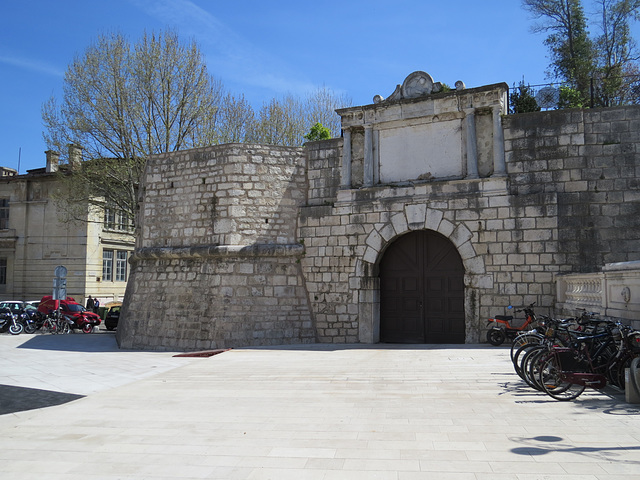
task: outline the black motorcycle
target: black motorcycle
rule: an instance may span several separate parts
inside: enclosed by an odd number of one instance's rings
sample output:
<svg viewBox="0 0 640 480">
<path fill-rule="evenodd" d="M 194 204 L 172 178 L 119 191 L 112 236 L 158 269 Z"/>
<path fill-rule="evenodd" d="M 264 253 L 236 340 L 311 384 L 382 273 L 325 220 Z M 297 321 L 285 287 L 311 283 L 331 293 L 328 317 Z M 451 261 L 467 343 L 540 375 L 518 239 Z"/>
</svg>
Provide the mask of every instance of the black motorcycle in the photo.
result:
<svg viewBox="0 0 640 480">
<path fill-rule="evenodd" d="M 13 314 L 10 309 L 6 308 L 2 308 L 0 311 L 0 332 L 6 332 L 7 330 L 13 335 L 18 335 L 24 331 L 24 325 L 18 321 L 18 315 Z"/>
<path fill-rule="evenodd" d="M 27 309 L 25 310 L 20 310 L 18 316 L 18 320 L 24 327 L 24 332 L 28 334 L 32 334 L 42 327 L 44 322 L 45 316 L 36 310 L 34 309 Z"/>
</svg>

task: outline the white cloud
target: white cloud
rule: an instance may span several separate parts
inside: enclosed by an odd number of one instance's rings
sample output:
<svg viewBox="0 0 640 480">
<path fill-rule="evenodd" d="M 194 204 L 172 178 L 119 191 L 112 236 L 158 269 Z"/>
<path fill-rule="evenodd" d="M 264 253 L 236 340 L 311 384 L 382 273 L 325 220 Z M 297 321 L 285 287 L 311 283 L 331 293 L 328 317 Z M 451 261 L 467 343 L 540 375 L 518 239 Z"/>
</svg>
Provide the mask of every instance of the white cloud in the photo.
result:
<svg viewBox="0 0 640 480">
<path fill-rule="evenodd" d="M 55 66 L 42 61 L 28 58 L 3 56 L 0 56 L 0 63 L 6 64 L 23 69 L 34 71 L 38 73 L 50 75 L 58 77 L 63 77 L 65 72 L 56 66 Z"/>
<path fill-rule="evenodd" d="M 133 4 L 151 16 L 172 27 L 177 28 L 181 35 L 185 34 L 197 41 L 207 59 L 207 64 L 212 74 L 224 81 L 228 79 L 237 84 L 270 90 L 276 94 L 292 93 L 303 94 L 317 88 L 312 82 L 305 80 L 282 60 L 269 54 L 223 23 L 211 13 L 188 0 L 131 0 Z"/>
</svg>

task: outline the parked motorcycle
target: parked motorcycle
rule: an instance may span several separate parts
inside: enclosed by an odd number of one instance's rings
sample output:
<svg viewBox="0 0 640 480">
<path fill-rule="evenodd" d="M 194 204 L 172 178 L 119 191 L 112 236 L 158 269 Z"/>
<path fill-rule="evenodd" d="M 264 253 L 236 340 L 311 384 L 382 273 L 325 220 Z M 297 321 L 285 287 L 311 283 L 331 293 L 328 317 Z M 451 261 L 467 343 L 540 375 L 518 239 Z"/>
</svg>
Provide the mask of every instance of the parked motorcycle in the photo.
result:
<svg viewBox="0 0 640 480">
<path fill-rule="evenodd" d="M 519 327 L 515 327 L 510 324 L 513 319 L 513 315 L 497 315 L 493 318 L 488 319 L 487 326 L 491 326 L 487 333 L 486 337 L 488 342 L 495 346 L 502 345 L 506 339 L 513 341 L 518 334 L 527 330 L 532 330 L 538 326 L 538 322 L 533 308 L 535 302 L 526 307 L 514 311 L 518 313 L 523 311 L 526 315 L 526 321 Z M 510 305 L 506 308 L 510 310 L 514 307 Z"/>
<path fill-rule="evenodd" d="M 67 319 L 71 330 L 82 330 L 83 333 L 89 333 L 93 332 L 94 328 L 100 325 L 101 321 L 99 318 L 94 318 L 93 316 L 89 316 L 82 314 L 78 315 L 64 314 L 63 317 Z"/>
<path fill-rule="evenodd" d="M 12 335 L 17 335 L 23 332 L 24 328 L 23 324 L 18 321 L 18 316 L 13 314 L 10 309 L 6 308 L 2 308 L 0 311 L 0 332 L 4 332 L 8 330 Z"/>
<path fill-rule="evenodd" d="M 24 327 L 24 332 L 29 334 L 33 334 L 40 328 L 41 328 L 44 321 L 44 316 L 36 310 L 32 309 L 25 310 L 21 310 L 18 314 L 18 320 Z"/>
</svg>

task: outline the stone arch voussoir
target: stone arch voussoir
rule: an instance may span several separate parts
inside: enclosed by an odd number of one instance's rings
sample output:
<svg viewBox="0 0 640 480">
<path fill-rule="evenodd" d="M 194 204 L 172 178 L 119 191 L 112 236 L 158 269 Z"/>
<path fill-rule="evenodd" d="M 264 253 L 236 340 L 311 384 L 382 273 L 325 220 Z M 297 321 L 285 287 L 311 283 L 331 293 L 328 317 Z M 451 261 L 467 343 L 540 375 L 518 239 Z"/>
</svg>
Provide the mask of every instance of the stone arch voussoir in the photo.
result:
<svg viewBox="0 0 640 480">
<path fill-rule="evenodd" d="M 440 233 L 452 242 L 461 256 L 467 275 L 483 275 L 486 271 L 483 258 L 478 255 L 472 242 L 473 234 L 464 223 L 455 224 L 445 218 L 445 211 L 438 209 L 431 209 L 425 204 L 405 204 L 403 211 L 391 215 L 388 222 L 378 225 L 370 232 L 365 241 L 366 248 L 362 259 L 364 263 L 376 265 L 383 251 L 395 238 L 412 231 L 428 229 Z M 359 262 L 355 272 L 364 272 L 364 265 Z"/>
</svg>

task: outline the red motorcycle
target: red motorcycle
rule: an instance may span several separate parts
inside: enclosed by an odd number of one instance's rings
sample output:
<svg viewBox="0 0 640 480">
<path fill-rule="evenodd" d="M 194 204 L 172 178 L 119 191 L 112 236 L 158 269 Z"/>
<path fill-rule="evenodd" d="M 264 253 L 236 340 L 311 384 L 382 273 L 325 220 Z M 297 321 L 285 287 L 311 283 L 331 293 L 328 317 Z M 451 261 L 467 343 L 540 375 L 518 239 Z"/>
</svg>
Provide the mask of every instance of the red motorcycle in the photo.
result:
<svg viewBox="0 0 640 480">
<path fill-rule="evenodd" d="M 497 315 L 493 318 L 488 319 L 487 326 L 492 326 L 487 332 L 486 338 L 488 342 L 495 346 L 503 345 L 507 338 L 513 341 L 518 334 L 524 331 L 532 330 L 539 324 L 533 309 L 535 302 L 522 309 L 514 310 L 518 313 L 523 311 L 526 315 L 526 320 L 520 327 L 515 327 L 510 324 L 514 317 L 510 315 Z M 513 306 L 509 305 L 506 309 L 513 309 Z"/>
</svg>

